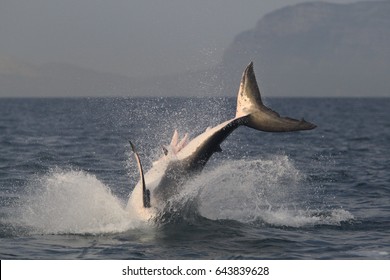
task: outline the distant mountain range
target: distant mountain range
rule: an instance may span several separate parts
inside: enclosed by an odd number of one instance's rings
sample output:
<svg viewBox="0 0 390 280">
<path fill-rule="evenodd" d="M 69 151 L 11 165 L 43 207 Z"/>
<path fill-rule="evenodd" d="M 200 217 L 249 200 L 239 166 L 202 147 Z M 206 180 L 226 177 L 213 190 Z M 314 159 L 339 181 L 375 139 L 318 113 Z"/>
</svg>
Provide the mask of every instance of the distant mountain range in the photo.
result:
<svg viewBox="0 0 390 280">
<path fill-rule="evenodd" d="M 225 80 L 237 79 L 244 65 L 252 60 L 256 62 L 255 68 L 265 90 L 271 95 L 284 96 L 346 96 L 350 95 L 361 96 L 390 96 L 390 1 L 372 1 L 350 4 L 333 4 L 321 2 L 304 3 L 280 9 L 265 16 L 259 21 L 254 29 L 246 31 L 238 35 L 226 51 L 223 58 L 222 69 L 226 69 Z"/>
<path fill-rule="evenodd" d="M 209 71 L 187 72 L 181 74 L 166 76 L 142 78 L 133 78 L 116 74 L 106 73 L 80 67 L 73 65 L 61 63 L 51 63 L 40 65 L 32 65 L 9 59 L 2 58 L 0 62 L 0 96 L 5 97 L 95 97 L 118 96 L 159 97 L 157 96 L 197 96 L 202 87 L 205 94 L 210 92 L 201 80 Z M 214 84 L 210 86 L 212 92 Z M 211 80 L 208 76 L 207 80 Z"/>
<path fill-rule="evenodd" d="M 76 66 L 60 63 L 52 63 L 39 66 L 22 63 L 15 61 L 6 61 L 8 67 L 4 67 L 4 59 L 0 61 L 0 66 L 3 62 L 3 67 L 0 67 L 0 84 L 1 96 L 18 97 L 56 97 L 67 96 L 71 97 L 78 96 L 108 96 L 114 92 L 118 95 L 128 95 L 133 80 L 129 78 L 112 74 L 98 72 L 88 69 L 81 68 Z"/>
<path fill-rule="evenodd" d="M 310 2 L 282 8 L 264 16 L 253 29 L 240 33 L 226 50 L 221 63 L 216 67 L 204 71 L 186 72 L 178 75 L 155 77 L 140 79 L 113 74 L 103 73 L 66 64 L 56 63 L 35 66 L 0 58 L 0 96 L 119 96 L 201 96 L 234 95 L 238 88 L 240 77 L 243 70 L 250 61 L 254 61 L 257 76 L 265 96 L 390 96 L 390 1 L 370 1 L 350 4 L 333 4 L 322 2 Z"/>
</svg>

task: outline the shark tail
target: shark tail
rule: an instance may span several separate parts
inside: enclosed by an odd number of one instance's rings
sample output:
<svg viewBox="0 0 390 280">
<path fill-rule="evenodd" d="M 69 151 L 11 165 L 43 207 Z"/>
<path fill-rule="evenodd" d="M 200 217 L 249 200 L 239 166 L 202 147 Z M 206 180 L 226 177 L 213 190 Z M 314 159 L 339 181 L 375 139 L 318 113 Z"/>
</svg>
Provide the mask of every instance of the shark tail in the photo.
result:
<svg viewBox="0 0 390 280">
<path fill-rule="evenodd" d="M 303 119 L 299 120 L 287 117 L 281 117 L 278 113 L 267 107 L 263 104 L 253 68 L 253 62 L 251 62 L 244 71 L 241 81 L 237 99 L 236 119 L 242 119 L 246 120 L 242 124 L 255 129 L 268 132 L 283 132 L 305 130 L 309 130 L 313 129 L 317 126 Z"/>
</svg>

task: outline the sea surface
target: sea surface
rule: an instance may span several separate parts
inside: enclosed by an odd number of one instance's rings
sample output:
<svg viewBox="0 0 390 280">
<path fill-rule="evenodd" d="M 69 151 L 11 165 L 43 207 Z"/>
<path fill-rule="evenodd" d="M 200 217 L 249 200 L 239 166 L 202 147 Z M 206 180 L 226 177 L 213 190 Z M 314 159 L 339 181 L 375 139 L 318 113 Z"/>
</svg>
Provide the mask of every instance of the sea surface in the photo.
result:
<svg viewBox="0 0 390 280">
<path fill-rule="evenodd" d="M 202 173 L 189 182 L 169 201 L 171 205 L 158 221 L 146 223 L 132 218 L 124 209 L 129 195 L 139 178 L 136 164 L 128 140 L 136 145 L 146 170 L 163 154 L 161 146 L 168 144 L 175 129 L 182 135 L 187 132 L 193 137 L 207 129 L 235 115 L 235 98 L 90 98 L 38 99 L 0 99 L 0 259 L 390 259 L 390 98 L 333 99 L 319 98 L 266 98 L 265 103 L 282 115 L 305 119 L 319 125 L 315 130 L 289 133 L 267 133 L 240 126 L 221 146 L 223 151 L 214 155 Z"/>
</svg>

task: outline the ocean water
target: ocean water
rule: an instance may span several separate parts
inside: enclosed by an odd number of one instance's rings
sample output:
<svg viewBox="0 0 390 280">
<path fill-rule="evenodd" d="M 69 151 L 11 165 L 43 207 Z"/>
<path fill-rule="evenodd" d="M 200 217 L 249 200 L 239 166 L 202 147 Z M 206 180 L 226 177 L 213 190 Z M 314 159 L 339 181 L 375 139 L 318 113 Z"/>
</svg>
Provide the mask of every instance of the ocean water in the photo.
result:
<svg viewBox="0 0 390 280">
<path fill-rule="evenodd" d="M 166 213 L 162 214 L 158 222 L 150 223 L 135 220 L 124 209 L 129 194 L 138 180 L 138 172 L 127 140 L 133 141 L 138 149 L 146 170 L 162 154 L 161 145 L 168 144 L 175 128 L 194 137 L 205 129 L 233 117 L 235 110 L 235 98 L 86 98 L 70 99 L 0 99 L 0 259 L 390 259 L 390 99 L 323 99 L 305 99 L 295 98 L 265 99 L 266 104 L 281 114 L 297 118 L 303 117 L 319 126 L 314 130 L 290 133 L 264 133 L 240 126 L 222 145 L 223 152 L 215 154 L 201 174 L 186 184 L 181 191 L 170 200 Z"/>
</svg>

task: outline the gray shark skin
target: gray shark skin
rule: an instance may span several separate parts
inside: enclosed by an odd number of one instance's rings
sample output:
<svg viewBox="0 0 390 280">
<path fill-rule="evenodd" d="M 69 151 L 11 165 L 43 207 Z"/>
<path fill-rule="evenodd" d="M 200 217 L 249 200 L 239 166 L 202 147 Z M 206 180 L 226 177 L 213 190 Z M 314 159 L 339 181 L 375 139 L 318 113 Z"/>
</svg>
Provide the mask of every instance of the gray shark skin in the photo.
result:
<svg viewBox="0 0 390 280">
<path fill-rule="evenodd" d="M 169 198 L 178 193 L 179 188 L 194 176 L 200 173 L 212 155 L 216 152 L 221 151 L 220 144 L 238 127 L 243 125 L 258 130 L 268 132 L 287 132 L 313 129 L 317 126 L 304 120 L 299 120 L 287 117 L 281 117 L 278 113 L 267 107 L 263 104 L 253 68 L 253 63 L 250 63 L 245 70 L 242 77 L 237 98 L 237 107 L 235 117 L 216 126 L 207 130 L 188 142 L 188 138 L 187 134 L 180 142 L 176 130 L 170 145 L 164 149 L 164 154 L 153 166 L 147 173 L 143 174 L 138 155 L 133 147 L 140 171 L 142 179 L 136 186 L 131 194 L 127 206 L 127 210 L 136 212 L 139 216 L 149 219 L 154 216 L 163 209 L 165 204 Z M 150 193 L 149 201 L 145 202 L 146 192 Z"/>
<path fill-rule="evenodd" d="M 250 63 L 243 73 L 237 100 L 237 114 L 249 116 L 243 124 L 247 126 L 261 131 L 270 132 L 285 132 L 305 130 L 309 130 L 313 129 L 317 126 L 303 119 L 299 120 L 287 117 L 281 117 L 278 113 L 267 107 L 263 104 L 253 68 L 253 63 Z"/>
</svg>

